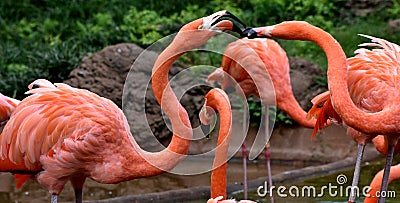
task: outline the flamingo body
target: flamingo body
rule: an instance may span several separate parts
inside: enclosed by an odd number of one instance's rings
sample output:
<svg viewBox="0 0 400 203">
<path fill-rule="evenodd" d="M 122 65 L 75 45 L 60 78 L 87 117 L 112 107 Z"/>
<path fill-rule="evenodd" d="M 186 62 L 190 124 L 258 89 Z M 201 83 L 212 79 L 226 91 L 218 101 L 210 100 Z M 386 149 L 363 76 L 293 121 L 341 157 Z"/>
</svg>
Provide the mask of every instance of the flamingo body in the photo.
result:
<svg viewBox="0 0 400 203">
<path fill-rule="evenodd" d="M 52 203 L 57 202 L 58 195 L 62 190 L 67 181 L 71 181 L 76 197 L 76 202 L 82 202 L 82 190 L 86 177 L 101 183 L 117 183 L 133 179 L 158 175 L 173 168 L 183 159 L 188 150 L 192 135 L 192 131 L 186 110 L 179 103 L 174 93 L 169 91 L 168 70 L 177 57 L 174 47 L 180 47 L 189 40 L 179 39 L 179 36 L 184 37 L 183 31 L 192 31 L 198 34 L 202 38 L 194 38 L 191 49 L 202 45 L 216 33 L 211 30 L 227 31 L 225 30 L 233 30 L 236 25 L 228 19 L 219 19 L 224 16 L 233 18 L 234 16 L 226 11 L 220 11 L 209 16 L 190 22 L 182 28 L 175 39 L 160 55 L 155 63 L 153 71 L 153 88 L 155 95 L 161 106 L 171 120 L 174 135 L 171 142 L 165 150 L 153 153 L 142 150 L 135 141 L 130 132 L 128 123 L 121 110 L 111 101 L 88 91 L 71 87 L 65 84 L 53 84 L 44 80 L 39 81 L 39 88 L 28 91 L 31 95 L 24 99 L 15 109 L 0 136 L 0 171 L 9 172 L 25 175 L 32 175 L 37 182 L 47 188 L 52 195 Z M 186 35 L 190 40 L 192 35 Z M 35 88 L 33 84 L 31 88 Z"/>
<path fill-rule="evenodd" d="M 0 93 L 0 129 L 5 126 L 11 115 L 11 114 L 19 103 L 20 101 L 17 100 L 6 96 Z M 1 133 L 1 129 L 0 131 Z"/>
<path fill-rule="evenodd" d="M 349 93 L 352 100 L 356 106 L 364 111 L 373 113 L 381 111 L 385 108 L 390 108 L 395 100 L 399 95 L 400 76 L 397 73 L 400 67 L 400 46 L 382 39 L 377 38 L 365 35 L 361 35 L 373 40 L 371 41 L 375 43 L 364 43 L 359 46 L 378 47 L 379 49 L 370 50 L 362 48 L 355 51 L 356 55 L 347 59 L 348 65 L 348 77 L 347 81 Z M 313 99 L 314 106 L 310 109 L 307 117 L 313 117 L 317 118 L 317 124 L 314 129 L 313 136 L 320 129 L 325 128 L 328 120 L 332 120 L 338 123 L 343 121 L 332 105 L 329 92 L 326 92 Z M 358 134 L 351 128 L 353 138 L 359 143 L 369 141 L 377 135 L 368 135 L 364 133 Z"/>
<path fill-rule="evenodd" d="M 275 105 L 289 115 L 293 119 L 300 124 L 309 128 L 313 128 L 316 120 L 306 120 L 305 118 L 307 113 L 301 108 L 294 96 L 290 82 L 290 77 L 289 72 L 290 70 L 288 58 L 285 52 L 276 41 L 269 39 L 250 39 L 244 38 L 233 42 L 228 45 L 224 53 L 222 60 L 221 68 L 213 72 L 208 78 L 209 81 L 221 81 L 221 88 L 225 89 L 233 84 L 230 78 L 223 76 L 222 70 L 230 75 L 239 85 L 247 98 L 252 95 L 263 98 L 264 105 Z M 263 76 L 267 71 L 268 77 Z M 257 85 L 255 81 L 261 83 Z"/>
<path fill-rule="evenodd" d="M 376 174 L 370 184 L 370 191 L 369 191 L 367 196 L 364 201 L 364 203 L 376 203 L 378 200 L 378 196 L 381 185 L 382 180 L 383 176 L 383 169 Z M 400 179 L 400 164 L 399 164 L 391 167 L 389 178 L 388 182 L 391 183 L 392 181 Z"/>
<path fill-rule="evenodd" d="M 356 138 L 366 141 L 378 135 L 384 135 L 389 145 L 381 191 L 386 191 L 394 152 L 394 148 L 400 135 L 400 109 L 398 105 L 399 101 L 398 92 L 398 60 L 392 60 L 397 58 L 399 50 L 398 46 L 392 43 L 373 37 L 365 36 L 372 39 L 372 43 L 362 44 L 368 46 L 376 46 L 381 49 L 369 51 L 365 49 L 359 49 L 357 55 L 347 61 L 344 53 L 337 41 L 328 33 L 320 29 L 305 22 L 295 21 L 290 21 L 276 25 L 257 28 L 250 28 L 245 31 L 249 37 L 258 37 L 262 36 L 275 37 L 292 40 L 304 40 L 311 41 L 320 46 L 327 56 L 328 62 L 328 82 L 332 106 L 344 123 L 356 132 L 358 132 Z M 355 72 L 354 77 L 350 76 L 352 73 L 348 69 L 353 66 L 357 67 L 363 60 L 368 61 L 361 69 L 354 68 Z M 361 142 L 359 145 L 359 155 L 363 153 L 364 146 Z M 375 68 L 374 63 L 381 64 L 386 64 L 386 68 L 381 67 Z M 354 197 L 352 193 L 348 202 L 354 202 Z M 384 96 L 375 94 L 377 92 L 387 93 Z M 379 199 L 380 203 L 385 202 L 384 196 Z M 359 164 L 362 156 L 357 156 L 357 162 Z M 358 179 L 353 179 L 353 184 L 358 183 Z M 355 86 L 349 88 L 349 82 Z M 356 170 L 361 167 L 356 163 Z M 377 62 L 382 59 L 383 61 Z"/>
</svg>

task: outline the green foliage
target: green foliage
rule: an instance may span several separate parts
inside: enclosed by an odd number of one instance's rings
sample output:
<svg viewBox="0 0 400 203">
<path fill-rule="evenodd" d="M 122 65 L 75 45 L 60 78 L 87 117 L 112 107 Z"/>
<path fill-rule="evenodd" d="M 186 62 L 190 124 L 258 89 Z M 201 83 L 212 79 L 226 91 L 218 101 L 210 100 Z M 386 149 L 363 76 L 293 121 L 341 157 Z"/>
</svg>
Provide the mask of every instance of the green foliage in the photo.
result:
<svg viewBox="0 0 400 203">
<path fill-rule="evenodd" d="M 388 14 L 391 16 L 400 16 L 400 0 L 394 0 L 392 1 L 393 5 L 392 7 L 388 9 Z"/>
<path fill-rule="evenodd" d="M 400 0 L 394 0 L 390 3 L 373 9 L 375 11 L 363 16 L 356 16 L 346 6 L 346 0 L 323 0 L 319 1 L 309 0 L 252 0 L 248 1 L 232 0 L 226 0 L 196 1 L 192 0 L 166 1 L 149 0 L 143 1 L 107 0 L 72 0 L 68 1 L 2 0 L 0 4 L 0 66 L 0 91 L 4 94 L 22 99 L 29 83 L 38 78 L 46 78 L 58 83 L 67 78 L 70 71 L 77 66 L 86 54 L 97 51 L 108 45 L 112 45 L 122 42 L 131 42 L 145 47 L 166 36 L 174 33 L 184 24 L 190 21 L 219 10 L 229 10 L 244 21 L 250 27 L 270 25 L 287 20 L 305 20 L 328 31 L 339 41 L 347 55 L 351 56 L 359 43 L 368 41 L 356 35 L 361 33 L 384 38 L 394 42 L 400 42 L 400 35 L 387 35 L 386 20 L 398 18 L 400 11 Z M 320 48 L 308 42 L 279 41 L 289 56 L 303 57 L 311 60 L 326 69 L 326 59 Z M 220 66 L 221 55 L 202 52 L 184 54 L 183 61 L 188 64 Z M 326 77 L 322 76 L 317 78 L 317 85 L 326 86 Z M 210 42 L 218 46 L 225 46 L 226 41 L 218 39 Z M 260 109 L 257 105 L 251 105 L 250 108 L 256 117 Z M 285 115 L 278 112 L 277 118 L 285 122 Z"/>
<path fill-rule="evenodd" d="M 163 29 L 162 25 L 167 23 L 169 19 L 165 17 L 161 17 L 156 11 L 145 10 L 139 11 L 134 7 L 132 7 L 124 18 L 124 24 L 120 27 L 124 31 L 129 31 L 130 40 L 134 42 L 139 42 L 142 44 L 148 45 L 153 43 L 167 33 L 163 33 Z"/>
</svg>

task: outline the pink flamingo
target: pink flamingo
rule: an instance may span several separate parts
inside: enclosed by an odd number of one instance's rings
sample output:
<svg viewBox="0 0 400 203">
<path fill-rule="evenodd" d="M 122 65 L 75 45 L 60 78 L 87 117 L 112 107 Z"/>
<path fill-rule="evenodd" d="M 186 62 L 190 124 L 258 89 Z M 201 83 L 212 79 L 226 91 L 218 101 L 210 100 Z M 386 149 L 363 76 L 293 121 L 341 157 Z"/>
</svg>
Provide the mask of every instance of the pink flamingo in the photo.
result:
<svg viewBox="0 0 400 203">
<path fill-rule="evenodd" d="M 360 46 L 380 47 L 383 49 L 377 49 L 370 51 L 362 48 L 355 51 L 356 55 L 353 57 L 347 59 L 348 65 L 348 79 L 347 81 L 351 98 L 358 107 L 368 112 L 372 112 L 377 111 L 382 108 L 383 101 L 378 101 L 383 99 L 375 96 L 380 91 L 373 88 L 366 88 L 360 91 L 360 87 L 365 87 L 367 82 L 371 85 L 375 86 L 376 84 L 369 81 L 363 81 L 363 72 L 368 71 L 378 74 L 382 74 L 387 69 L 384 65 L 396 66 L 400 65 L 396 59 L 396 54 L 400 49 L 398 45 L 389 42 L 385 40 L 373 37 L 362 35 L 363 36 L 371 39 L 373 43 L 369 43 L 361 44 Z M 314 104 L 307 117 L 314 117 L 318 118 L 318 125 L 316 125 L 313 134 L 313 137 L 319 129 L 325 128 L 325 124 L 328 119 L 341 123 L 341 118 L 335 111 L 330 100 L 329 92 L 326 92 L 313 99 Z M 371 134 L 366 134 L 347 126 L 347 134 L 358 143 L 358 154 L 353 179 L 352 187 L 357 187 L 359 178 L 363 153 L 366 144 L 372 140 L 377 135 Z M 355 202 L 355 191 L 353 189 L 349 198 L 349 202 Z M 365 93 L 359 93 L 363 91 Z"/>
<path fill-rule="evenodd" d="M 55 88 L 46 86 L 28 91 L 31 95 L 24 99 L 15 109 L 0 137 L 0 171 L 32 175 L 33 179 L 46 188 L 52 195 L 51 202 L 55 203 L 65 184 L 70 181 L 75 191 L 76 202 L 82 202 L 82 190 L 86 177 L 101 183 L 117 183 L 137 178 L 149 177 L 160 174 L 171 169 L 181 161 L 188 150 L 192 133 L 187 113 L 171 90 L 167 78 L 169 66 L 176 58 L 174 47 L 195 47 L 203 44 L 217 32 L 211 30 L 222 31 L 237 29 L 236 25 L 226 18 L 234 18 L 231 14 L 225 11 L 221 11 L 211 15 L 191 22 L 183 26 L 173 42 L 159 56 L 154 66 L 153 77 L 153 88 L 155 95 L 161 106 L 171 120 L 174 135 L 170 144 L 167 148 L 159 152 L 153 153 L 142 150 L 135 141 L 130 132 L 128 122 L 120 109 L 112 102 L 86 90 L 74 88 L 64 84 L 55 84 Z M 191 30 L 191 36 L 186 32 Z"/>
<path fill-rule="evenodd" d="M 379 193 L 381 186 L 383 175 L 383 170 L 380 170 L 375 176 L 370 184 L 370 190 L 367 195 L 364 201 L 364 203 L 375 203 L 378 201 Z M 388 144 L 385 139 L 384 136 L 376 136 L 372 141 L 378 151 L 383 154 L 386 155 L 388 154 Z M 388 184 L 395 180 L 400 179 L 400 164 L 391 167 L 390 173 L 388 181 Z M 400 150 L 400 143 L 398 142 L 395 148 L 394 154 L 398 154 Z"/>
<path fill-rule="evenodd" d="M 307 114 L 301 107 L 294 96 L 291 85 L 289 71 L 290 71 L 289 60 L 284 50 L 280 47 L 278 43 L 270 39 L 252 39 L 244 38 L 233 42 L 228 45 L 222 58 L 221 68 L 216 70 L 208 76 L 209 82 L 217 81 L 221 82 L 221 88 L 225 89 L 234 84 L 229 77 L 224 77 L 224 72 L 230 75 L 239 84 L 235 88 L 239 91 L 243 91 L 246 98 L 252 95 L 259 97 L 266 98 L 262 100 L 266 111 L 265 118 L 266 122 L 265 127 L 265 134 L 267 142 L 265 146 L 264 153 L 267 163 L 267 169 L 269 180 L 269 185 L 272 185 L 272 177 L 270 163 L 269 136 L 268 119 L 269 121 L 268 106 L 275 105 L 286 113 L 295 121 L 305 127 L 310 128 L 314 128 L 315 123 L 315 119 L 309 120 L 305 119 Z M 247 179 L 246 172 L 247 148 L 243 143 L 242 147 L 244 176 L 244 197 L 247 198 Z M 260 74 L 265 69 L 269 76 L 268 78 Z M 244 111 L 243 119 L 246 117 L 246 112 Z M 274 202 L 272 194 L 271 196 L 271 202 Z M 259 84 L 254 81 L 262 82 Z"/>
<path fill-rule="evenodd" d="M 228 97 L 224 91 L 220 89 L 212 89 L 205 97 L 205 103 L 200 113 L 200 119 L 203 124 L 208 125 L 210 124 L 214 112 L 216 112 L 211 109 L 214 109 L 218 111 L 220 115 L 220 126 L 218 138 L 218 141 L 213 164 L 213 168 L 211 176 L 211 197 L 206 203 L 236 203 L 236 200 L 226 200 L 226 195 L 227 177 L 226 173 L 227 169 L 227 162 L 228 150 L 230 141 L 232 121 L 232 117 L 231 108 Z M 254 203 L 253 201 L 247 200 L 243 200 L 239 203 Z"/>
<path fill-rule="evenodd" d="M 379 43 L 370 43 L 366 44 L 380 47 L 381 49 L 370 50 L 364 49 L 359 50 L 357 54 L 354 58 L 355 67 L 361 67 L 355 71 L 355 75 L 351 76 L 348 67 L 348 62 L 345 55 L 338 42 L 328 33 L 316 27 L 304 22 L 296 21 L 290 21 L 275 25 L 250 29 L 245 31 L 249 37 L 274 37 L 291 40 L 302 40 L 311 41 L 320 46 L 327 55 L 328 63 L 328 82 L 332 106 L 337 114 L 346 125 L 360 133 L 360 136 L 368 135 L 374 137 L 378 135 L 384 135 L 389 145 L 381 191 L 387 191 L 388 179 L 395 146 L 400 134 L 400 118 L 399 95 L 398 62 L 399 48 L 393 44 L 377 38 L 370 37 L 373 41 Z M 384 197 L 380 197 L 379 202 L 385 202 Z M 385 55 L 386 50 L 394 50 Z M 353 85 L 348 85 L 349 79 Z"/>
<path fill-rule="evenodd" d="M 0 93 L 0 131 L 1 133 L 2 129 L 10 118 L 11 114 L 19 103 L 20 101 L 3 95 L 3 94 Z"/>
</svg>

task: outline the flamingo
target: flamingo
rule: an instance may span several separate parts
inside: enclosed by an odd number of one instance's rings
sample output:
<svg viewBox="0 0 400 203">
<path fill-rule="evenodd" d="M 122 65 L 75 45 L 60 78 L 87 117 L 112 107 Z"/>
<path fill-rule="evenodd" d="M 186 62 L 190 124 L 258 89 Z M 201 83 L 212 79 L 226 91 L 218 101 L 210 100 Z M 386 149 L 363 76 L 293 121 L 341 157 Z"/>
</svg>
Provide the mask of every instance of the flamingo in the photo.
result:
<svg viewBox="0 0 400 203">
<path fill-rule="evenodd" d="M 289 21 L 272 26 L 268 26 L 256 28 L 250 28 L 244 31 L 246 35 L 251 38 L 258 37 L 273 37 L 290 40 L 300 40 L 311 41 L 320 46 L 327 56 L 328 62 L 328 82 L 330 93 L 330 99 L 333 108 L 344 124 L 353 129 L 361 136 L 368 137 L 374 137 L 378 135 L 384 135 L 389 147 L 388 152 L 381 189 L 381 191 L 386 191 L 390 172 L 390 168 L 396 143 L 400 134 L 400 127 L 399 86 L 398 64 L 399 46 L 384 40 L 368 36 L 374 43 L 368 43 L 363 45 L 372 46 L 376 46 L 381 49 L 368 50 L 366 49 L 360 49 L 354 59 L 354 67 L 361 67 L 356 70 L 353 76 L 348 69 L 348 62 L 344 53 L 339 43 L 328 33 L 320 29 L 305 22 L 297 21 Z M 385 202 L 384 197 L 379 197 L 379 203 Z M 347 85 L 350 79 L 352 86 Z"/>
<path fill-rule="evenodd" d="M 225 200 L 224 200 L 222 196 L 220 196 L 216 198 L 211 198 L 206 202 L 209 203 L 256 203 L 256 202 L 249 200 L 244 200 L 236 201 L 235 199 Z"/>
<path fill-rule="evenodd" d="M 379 195 L 378 191 L 379 191 L 381 186 L 383 173 L 383 170 L 380 170 L 374 177 L 371 183 L 370 184 L 370 189 L 368 192 L 364 201 L 364 203 L 376 203 L 378 200 Z M 384 138 L 384 136 L 376 136 L 372 141 L 375 146 L 376 149 L 381 153 L 385 155 L 387 155 L 388 151 L 388 144 Z M 391 167 L 388 183 L 389 184 L 393 181 L 400 179 L 400 164 L 395 165 Z M 395 148 L 394 154 L 398 154 L 400 150 L 400 143 L 398 142 Z"/>
<path fill-rule="evenodd" d="M 290 69 L 288 57 L 285 52 L 276 41 L 269 39 L 253 39 L 243 38 L 229 44 L 226 49 L 222 58 L 221 68 L 217 69 L 209 75 L 208 80 L 209 82 L 217 81 L 221 82 L 221 88 L 224 89 L 234 85 L 229 77 L 224 77 L 224 71 L 234 78 L 238 84 L 237 88 L 244 92 L 245 97 L 249 97 L 253 95 L 259 98 L 264 97 L 267 99 L 262 100 L 265 106 L 266 112 L 265 117 L 266 123 L 268 120 L 268 106 L 275 105 L 274 99 L 276 96 L 276 106 L 280 109 L 287 113 L 290 117 L 303 126 L 309 128 L 314 128 L 315 120 L 309 120 L 305 119 L 307 114 L 301 107 L 294 96 L 290 82 L 290 77 L 289 73 Z M 265 133 L 267 142 L 264 149 L 264 153 L 267 163 L 267 171 L 269 179 L 269 185 L 272 186 L 272 177 L 270 165 L 270 155 L 268 133 L 269 135 L 268 123 L 265 124 Z M 244 197 L 247 198 L 247 184 L 246 170 L 247 148 L 243 143 L 242 147 L 244 176 Z M 260 74 L 250 74 L 247 72 L 254 73 L 261 70 L 266 70 L 269 76 L 263 80 Z M 257 87 L 255 81 L 264 81 L 264 84 Z M 270 194 L 271 202 L 274 202 L 272 194 Z M 244 110 L 244 119 L 247 113 Z M 256 77 L 254 81 L 252 77 Z"/>
<path fill-rule="evenodd" d="M 211 176 L 211 197 L 206 203 L 236 203 L 236 200 L 226 200 L 226 196 L 227 177 L 226 173 L 227 169 L 227 159 L 231 133 L 232 119 L 231 107 L 229 102 L 229 98 L 223 90 L 217 88 L 211 90 L 205 97 L 205 103 L 203 107 L 200 112 L 200 119 L 203 125 L 210 125 L 213 115 L 214 109 L 218 111 L 220 115 L 220 127 L 218 135 L 218 141 L 213 164 L 213 168 Z M 255 203 L 255 202 L 248 200 L 241 200 L 240 203 Z"/>
<path fill-rule="evenodd" d="M 8 121 L 12 113 L 16 107 L 20 102 L 20 101 L 6 96 L 0 93 L 0 135 L 5 125 Z"/>
<path fill-rule="evenodd" d="M 172 43 L 160 54 L 154 66 L 153 77 L 153 88 L 155 95 L 161 106 L 171 120 L 174 134 L 171 142 L 166 149 L 155 153 L 144 151 L 135 141 L 131 134 L 127 120 L 120 109 L 110 100 L 99 96 L 86 90 L 71 87 L 65 84 L 56 84 L 52 87 L 44 86 L 40 88 L 32 89 L 26 92 L 32 94 L 23 100 L 15 109 L 0 136 L 0 171 L 32 175 L 32 178 L 49 191 L 51 195 L 51 203 L 58 202 L 58 197 L 67 182 L 71 182 L 75 192 L 76 202 L 82 203 L 82 189 L 86 178 L 90 178 L 100 183 L 112 184 L 137 178 L 155 176 L 171 169 L 179 163 L 187 153 L 192 135 L 191 128 L 187 113 L 179 103 L 176 97 L 169 87 L 167 75 L 170 65 L 177 57 L 169 57 L 176 53 L 172 48 L 177 47 L 200 46 L 219 31 L 240 30 L 229 18 L 236 18 L 227 11 L 221 11 L 211 15 L 191 22 L 183 26 Z M 186 35 L 190 29 L 197 37 Z M 166 92 L 163 96 L 164 88 Z"/>
<path fill-rule="evenodd" d="M 376 49 L 372 51 L 366 50 L 364 47 L 355 51 L 356 55 L 353 57 L 347 59 L 348 65 L 348 79 L 347 81 L 351 97 L 354 103 L 360 108 L 370 112 L 380 109 L 381 102 L 372 103 L 371 100 L 376 99 L 375 92 L 370 91 L 365 94 L 369 97 L 361 97 L 357 85 L 363 81 L 359 81 L 360 73 L 369 69 L 373 68 L 380 72 L 381 66 L 388 62 L 393 60 L 393 63 L 397 63 L 397 66 L 400 65 L 395 58 L 396 54 L 400 48 L 399 46 L 385 40 L 365 35 L 361 35 L 370 39 L 376 43 L 367 43 L 359 45 L 362 46 L 381 47 L 383 49 Z M 319 129 L 325 128 L 325 122 L 329 119 L 341 123 L 341 119 L 332 107 L 332 103 L 330 101 L 329 92 L 326 92 L 313 99 L 314 104 L 307 117 L 314 117 L 318 118 L 318 125 L 316 125 L 313 134 L 313 138 Z M 377 135 L 362 133 L 350 127 L 347 127 L 347 134 L 358 143 L 358 151 L 353 179 L 352 188 L 357 188 L 359 177 L 363 153 L 366 144 L 371 141 Z M 351 190 L 351 194 L 349 198 L 349 202 L 354 202 L 356 197 L 355 190 Z M 383 145 L 379 146 L 376 147 L 382 148 Z"/>
<path fill-rule="evenodd" d="M 326 122 L 329 120 L 335 123 L 341 124 L 341 119 L 335 111 L 332 106 L 329 95 L 329 90 L 315 97 L 312 101 L 313 105 L 306 117 L 313 117 L 317 118 L 317 123 L 315 126 L 312 136 L 314 137 L 319 130 L 323 130 L 326 126 Z M 356 161 L 356 165 L 353 177 L 352 187 L 354 188 L 358 186 L 358 182 L 361 166 L 362 154 L 367 143 L 372 141 L 377 151 L 384 155 L 388 155 L 388 144 L 383 136 L 379 135 L 373 138 L 373 137 L 363 134 L 353 129 L 348 127 L 347 134 L 355 140 L 359 145 L 358 149 L 359 149 Z M 394 154 L 398 154 L 400 150 L 400 143 L 398 142 L 395 147 Z M 351 195 L 353 195 L 349 201 L 350 203 L 355 201 L 356 194 L 351 191 Z M 375 188 L 378 187 L 374 184 L 375 192 L 380 190 Z M 383 180 L 381 176 L 379 180 Z M 390 182 L 390 176 L 389 178 L 389 184 Z M 379 182 L 379 188 L 381 185 Z M 377 200 L 377 196 L 375 199 Z"/>
<path fill-rule="evenodd" d="M 384 170 L 381 170 L 375 175 L 371 183 L 370 184 L 370 189 L 364 201 L 364 203 L 376 203 L 378 199 L 380 193 L 378 193 L 381 187 L 381 186 L 383 175 Z M 400 164 L 396 164 L 398 165 L 391 166 L 391 170 L 388 181 L 389 184 L 393 181 L 400 179 Z"/>
<path fill-rule="evenodd" d="M 0 93 L 0 134 L 2 130 L 2 129 L 10 118 L 11 114 L 19 103 L 20 101 L 6 96 Z"/>
<path fill-rule="evenodd" d="M 315 97 L 312 101 L 313 105 L 308 114 L 307 113 L 307 118 L 317 118 L 317 123 L 312 134 L 313 139 L 318 131 L 324 129 L 326 126 L 326 122 L 329 120 L 340 125 L 342 121 L 339 115 L 337 114 L 332 105 L 329 90 Z M 346 126 L 347 130 L 347 134 L 355 141 L 358 143 L 358 152 L 356 158 L 355 170 L 354 171 L 352 183 L 352 189 L 350 190 L 349 203 L 355 202 L 356 194 L 356 190 L 355 189 L 358 185 L 361 167 L 363 153 L 367 143 L 372 141 L 375 136 L 362 133 L 350 127 Z M 349 76 L 351 72 L 352 73 L 350 64 L 349 66 Z M 348 83 L 349 87 L 354 84 Z M 347 61 L 351 64 L 350 60 Z"/>
</svg>

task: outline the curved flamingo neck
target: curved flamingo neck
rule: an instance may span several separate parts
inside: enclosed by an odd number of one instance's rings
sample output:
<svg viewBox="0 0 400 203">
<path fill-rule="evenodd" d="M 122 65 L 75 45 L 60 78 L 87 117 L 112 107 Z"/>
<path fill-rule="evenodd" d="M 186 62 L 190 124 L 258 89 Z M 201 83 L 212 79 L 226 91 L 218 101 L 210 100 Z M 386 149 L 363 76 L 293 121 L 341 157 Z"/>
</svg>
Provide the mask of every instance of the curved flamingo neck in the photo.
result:
<svg viewBox="0 0 400 203">
<path fill-rule="evenodd" d="M 153 153 L 142 151 L 142 155 L 146 160 L 150 160 L 152 165 L 151 169 L 156 173 L 169 170 L 176 166 L 184 157 L 187 153 L 189 148 L 193 133 L 187 112 L 178 100 L 169 83 L 168 76 L 169 70 L 173 62 L 183 54 L 202 45 L 215 34 L 211 31 L 207 30 L 197 30 L 204 20 L 200 19 L 191 22 L 183 27 L 182 28 L 171 43 L 158 57 L 153 67 L 152 78 L 153 79 L 152 86 L 155 96 L 162 109 L 170 119 L 173 132 L 173 136 L 171 141 L 167 148 L 159 152 Z M 196 34 L 202 37 L 193 37 Z"/>
<path fill-rule="evenodd" d="M 226 199 L 227 173 L 226 175 L 227 167 L 227 163 L 229 143 L 230 143 L 232 119 L 231 108 L 228 98 L 225 93 L 221 90 L 212 89 L 206 96 L 207 102 L 207 106 L 217 110 L 220 116 L 220 126 L 218 136 L 218 141 L 213 164 L 213 168 L 211 176 L 211 198 L 216 198 L 219 196 L 223 196 L 223 199 Z"/>
<path fill-rule="evenodd" d="M 309 128 L 314 128 L 316 121 L 316 119 L 306 119 L 308 113 L 304 111 L 296 99 L 293 94 L 293 92 L 292 92 L 285 94 L 285 99 L 281 101 L 277 97 L 277 107 L 283 111 L 295 121 L 304 127 Z"/>
<path fill-rule="evenodd" d="M 376 196 L 377 192 L 380 191 L 381 184 L 383 176 L 383 170 L 380 170 L 375 176 L 370 184 L 370 186 L 371 190 L 368 193 L 369 196 L 365 198 L 364 203 L 376 203 L 378 199 Z M 400 164 L 397 165 L 393 166 L 392 166 L 390 171 L 389 180 L 388 179 L 389 184 L 393 181 L 400 179 Z"/>
<path fill-rule="evenodd" d="M 347 125 L 367 134 L 396 134 L 400 133 L 400 118 L 399 107 L 394 106 L 389 111 L 389 107 L 381 112 L 373 113 L 366 113 L 359 109 L 353 102 L 349 94 L 347 82 L 347 66 L 346 57 L 339 43 L 328 33 L 320 29 L 305 22 L 297 21 L 290 21 L 264 28 L 260 33 L 269 36 L 283 39 L 294 40 L 302 40 L 311 41 L 320 46 L 326 54 L 328 62 L 328 81 L 329 89 L 331 93 L 332 103 L 336 111 Z"/>
</svg>

